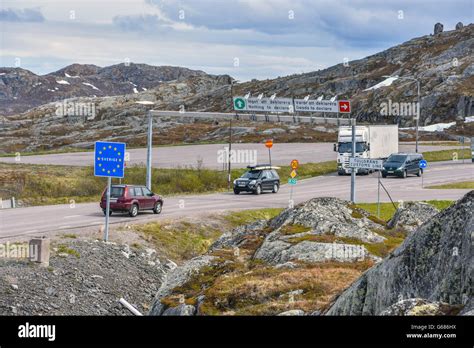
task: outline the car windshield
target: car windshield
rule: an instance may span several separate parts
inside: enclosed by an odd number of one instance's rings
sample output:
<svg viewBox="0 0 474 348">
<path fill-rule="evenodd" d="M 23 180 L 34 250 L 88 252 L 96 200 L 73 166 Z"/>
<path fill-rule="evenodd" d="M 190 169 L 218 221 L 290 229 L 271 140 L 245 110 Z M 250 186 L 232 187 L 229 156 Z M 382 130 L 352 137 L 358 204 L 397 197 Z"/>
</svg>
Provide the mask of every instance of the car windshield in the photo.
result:
<svg viewBox="0 0 474 348">
<path fill-rule="evenodd" d="M 111 195 L 109 195 L 113 198 L 117 198 L 122 197 L 124 192 L 124 188 L 122 187 L 112 187 L 111 190 Z"/>
<path fill-rule="evenodd" d="M 258 179 L 259 175 L 260 175 L 261 171 L 252 170 L 245 173 L 241 176 L 241 178 L 254 179 Z"/>
<path fill-rule="evenodd" d="M 352 151 L 352 143 L 350 142 L 347 142 L 343 143 L 339 143 L 338 149 L 339 153 L 351 153 Z M 366 147 L 365 143 L 361 142 L 357 142 L 356 145 L 356 152 L 360 153 L 365 151 Z"/>
<path fill-rule="evenodd" d="M 404 163 L 407 157 L 408 156 L 400 155 L 392 155 L 388 158 L 387 162 L 400 163 Z"/>
</svg>

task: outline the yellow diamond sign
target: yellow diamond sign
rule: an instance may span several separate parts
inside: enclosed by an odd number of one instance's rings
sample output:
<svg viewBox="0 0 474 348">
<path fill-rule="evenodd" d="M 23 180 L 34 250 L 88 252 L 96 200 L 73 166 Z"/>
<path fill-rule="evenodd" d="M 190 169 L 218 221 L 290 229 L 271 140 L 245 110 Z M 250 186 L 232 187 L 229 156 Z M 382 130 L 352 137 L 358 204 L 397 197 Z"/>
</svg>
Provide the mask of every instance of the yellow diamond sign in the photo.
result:
<svg viewBox="0 0 474 348">
<path fill-rule="evenodd" d="M 295 178 L 297 175 L 296 171 L 294 170 L 292 170 L 290 174 L 291 178 Z"/>
</svg>

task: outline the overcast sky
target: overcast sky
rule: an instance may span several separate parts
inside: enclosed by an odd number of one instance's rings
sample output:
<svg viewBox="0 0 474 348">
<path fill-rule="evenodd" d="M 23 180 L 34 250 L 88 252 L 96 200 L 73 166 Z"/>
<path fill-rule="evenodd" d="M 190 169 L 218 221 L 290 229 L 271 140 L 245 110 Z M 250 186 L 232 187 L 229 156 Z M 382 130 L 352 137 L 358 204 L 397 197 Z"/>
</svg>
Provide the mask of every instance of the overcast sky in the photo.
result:
<svg viewBox="0 0 474 348">
<path fill-rule="evenodd" d="M 411 0 L 205 0 L 2 0 L 0 7 L 1 51 L 0 66 L 19 66 L 39 74 L 49 73 L 72 63 L 94 64 L 104 66 L 127 62 L 182 66 L 217 74 L 228 74 L 240 80 L 261 79 L 317 70 L 349 60 L 362 58 L 413 38 L 431 33 L 436 22 L 443 22 L 445 30 L 452 30 L 457 22 L 471 23 L 474 17 L 474 0 L 445 0 L 441 1 Z"/>
</svg>

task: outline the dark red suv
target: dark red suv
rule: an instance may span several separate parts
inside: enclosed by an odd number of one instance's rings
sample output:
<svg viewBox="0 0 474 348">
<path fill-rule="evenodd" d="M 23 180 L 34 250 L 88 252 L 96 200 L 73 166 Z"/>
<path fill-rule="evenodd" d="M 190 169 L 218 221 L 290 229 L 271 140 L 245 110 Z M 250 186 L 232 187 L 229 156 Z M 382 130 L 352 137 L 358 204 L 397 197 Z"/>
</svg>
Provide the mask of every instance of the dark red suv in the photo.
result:
<svg viewBox="0 0 474 348">
<path fill-rule="evenodd" d="M 163 199 L 161 196 L 154 193 L 144 186 L 132 185 L 111 185 L 110 204 L 110 215 L 113 212 L 128 212 L 131 217 L 136 217 L 139 211 L 147 210 L 151 210 L 156 214 L 162 213 Z M 106 213 L 106 188 L 102 194 L 100 205 L 105 215 Z"/>
</svg>

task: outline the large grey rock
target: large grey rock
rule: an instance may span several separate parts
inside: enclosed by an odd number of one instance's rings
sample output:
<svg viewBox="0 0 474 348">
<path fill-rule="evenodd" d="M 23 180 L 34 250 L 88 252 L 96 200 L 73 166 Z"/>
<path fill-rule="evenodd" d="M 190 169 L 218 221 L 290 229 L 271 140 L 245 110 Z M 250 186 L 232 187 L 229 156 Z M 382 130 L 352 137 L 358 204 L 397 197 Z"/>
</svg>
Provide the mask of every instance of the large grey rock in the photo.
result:
<svg viewBox="0 0 474 348">
<path fill-rule="evenodd" d="M 444 28 L 443 24 L 442 24 L 438 22 L 438 23 L 435 24 L 434 29 L 434 35 L 435 35 L 439 34 L 443 32 L 443 28 Z"/>
<path fill-rule="evenodd" d="M 270 128 L 272 129 L 267 129 L 263 131 L 262 130 L 262 134 L 267 135 L 279 134 L 286 133 L 286 130 L 281 128 Z"/>
<path fill-rule="evenodd" d="M 463 28 L 464 26 L 462 22 L 458 22 L 455 27 L 456 30 L 459 30 Z"/>
<path fill-rule="evenodd" d="M 407 237 L 403 244 L 388 257 L 365 273 L 354 283 L 340 295 L 327 312 L 328 315 L 377 315 L 395 303 L 408 298 L 418 298 L 464 306 L 463 311 L 469 311 L 472 307 L 473 290 L 472 285 L 472 275 L 474 271 L 472 236 L 474 232 L 474 191 L 471 191 L 455 204 L 432 218 Z"/>
<path fill-rule="evenodd" d="M 249 236 L 255 236 L 259 234 L 263 228 L 267 226 L 267 220 L 260 220 L 250 224 L 238 227 L 230 231 L 225 232 L 211 245 L 210 250 L 211 251 L 218 249 L 229 248 L 234 248 L 239 247 L 247 240 Z"/>
<path fill-rule="evenodd" d="M 192 316 L 196 313 L 196 309 L 195 307 L 191 305 L 182 304 L 178 306 L 166 309 L 163 313 L 162 316 Z"/>
<path fill-rule="evenodd" d="M 341 242 L 335 243 L 322 243 L 310 240 L 312 236 L 316 237 L 326 235 L 353 240 L 369 243 L 376 243 L 383 242 L 386 238 L 373 231 L 384 227 L 369 219 L 369 214 L 361 210 L 358 210 L 351 206 L 349 202 L 334 198 L 327 198 L 323 197 L 310 200 L 299 205 L 292 209 L 288 209 L 269 222 L 269 227 L 274 230 L 267 236 L 254 257 L 275 265 L 295 260 L 310 262 L 319 262 L 329 260 L 345 262 L 350 262 L 367 258 L 379 259 L 370 255 L 365 247 Z M 285 229 L 295 225 L 305 227 L 309 230 L 300 233 L 286 234 Z"/>
<path fill-rule="evenodd" d="M 424 223 L 430 219 L 438 213 L 439 213 L 439 210 L 430 204 L 422 202 L 405 202 L 402 207 L 398 208 L 394 215 L 387 225 L 390 228 L 400 227 L 410 232 L 412 232 Z"/>
<path fill-rule="evenodd" d="M 291 310 L 280 313 L 276 316 L 302 316 L 306 313 L 302 310 L 294 309 L 296 310 Z"/>
<path fill-rule="evenodd" d="M 203 267 L 209 265 L 214 259 L 214 257 L 209 255 L 205 255 L 194 258 L 188 261 L 182 265 L 168 272 L 165 278 L 157 292 L 151 309 L 148 315 L 161 315 L 167 310 L 166 306 L 161 303 L 161 299 L 171 294 L 173 289 L 184 284 Z"/>
<path fill-rule="evenodd" d="M 446 303 L 429 301 L 421 298 L 413 298 L 400 301 L 394 304 L 380 313 L 380 315 L 385 316 L 430 316 L 451 315 L 456 315 L 459 311 L 459 306 L 452 306 Z"/>
</svg>

